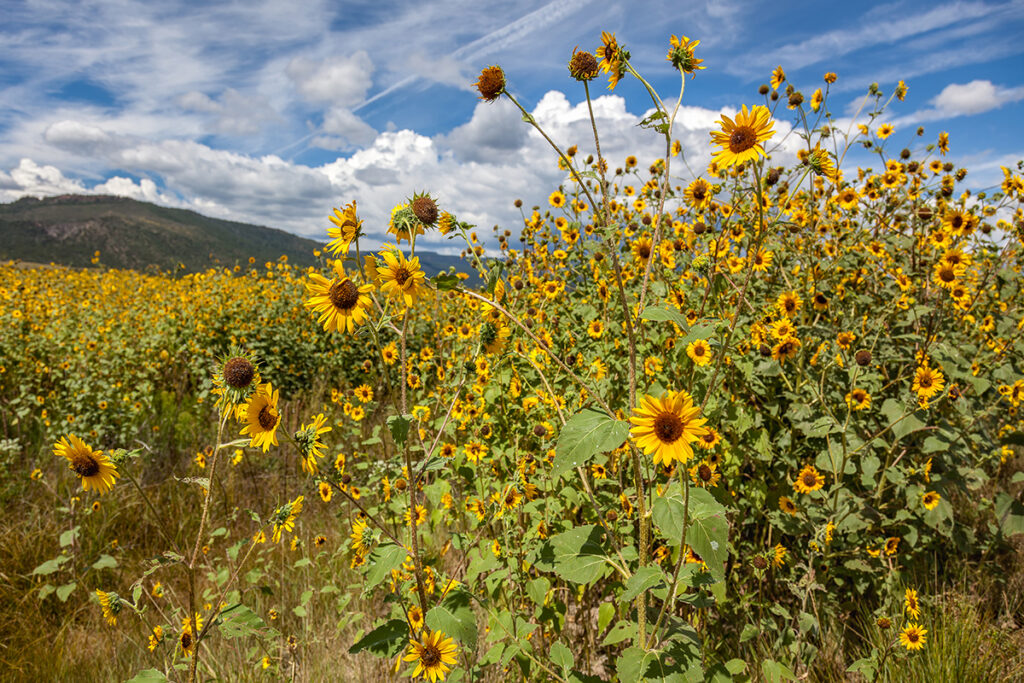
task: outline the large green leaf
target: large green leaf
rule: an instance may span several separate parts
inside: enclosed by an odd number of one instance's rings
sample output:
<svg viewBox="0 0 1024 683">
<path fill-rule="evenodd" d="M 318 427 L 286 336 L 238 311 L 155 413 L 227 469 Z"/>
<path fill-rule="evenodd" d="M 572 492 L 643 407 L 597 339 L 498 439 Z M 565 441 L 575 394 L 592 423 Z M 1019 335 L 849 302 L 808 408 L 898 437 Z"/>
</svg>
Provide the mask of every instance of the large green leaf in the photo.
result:
<svg viewBox="0 0 1024 683">
<path fill-rule="evenodd" d="M 586 408 L 569 419 L 560 432 L 556 446 L 556 453 L 553 465 L 553 476 L 556 478 L 578 466 L 584 466 L 597 454 L 607 452 L 621 445 L 628 437 L 628 424 L 597 410 Z"/>
<path fill-rule="evenodd" d="M 399 568 L 404 561 L 408 554 L 404 547 L 393 544 L 382 544 L 372 553 L 367 563 L 369 567 L 366 573 L 366 591 L 370 590 L 378 585 L 390 575 L 392 570 Z"/>
<path fill-rule="evenodd" d="M 476 616 L 472 609 L 470 596 L 465 591 L 457 590 L 449 593 L 441 604 L 431 609 L 426 616 L 426 624 L 433 630 L 438 630 L 455 638 L 465 647 L 471 650 L 476 646 L 478 635 Z"/>
<path fill-rule="evenodd" d="M 717 581 L 724 580 L 724 565 L 728 555 L 728 522 L 725 515 L 726 509 L 705 489 L 694 488 L 690 489 L 690 512 L 686 538 L 686 543 L 704 560 L 712 577 Z M 655 499 L 653 507 L 654 522 L 672 544 L 677 546 L 681 537 L 685 508 L 682 495 L 676 491 L 668 495 Z"/>
<path fill-rule="evenodd" d="M 266 625 L 260 616 L 243 604 L 235 604 L 224 609 L 216 616 L 219 620 L 218 628 L 222 636 L 229 639 L 240 637 L 245 637 L 259 633 Z"/>
<path fill-rule="evenodd" d="M 555 572 L 563 578 L 574 583 L 590 583 L 602 577 L 608 566 L 601 540 L 602 530 L 594 524 L 575 528 L 551 537 L 550 544 L 554 552 L 553 563 Z"/>
<path fill-rule="evenodd" d="M 405 646 L 408 641 L 409 633 L 409 626 L 404 620 L 392 619 L 372 631 L 357 642 L 348 651 L 352 654 L 367 650 L 379 657 L 392 657 L 398 654 Z"/>
</svg>

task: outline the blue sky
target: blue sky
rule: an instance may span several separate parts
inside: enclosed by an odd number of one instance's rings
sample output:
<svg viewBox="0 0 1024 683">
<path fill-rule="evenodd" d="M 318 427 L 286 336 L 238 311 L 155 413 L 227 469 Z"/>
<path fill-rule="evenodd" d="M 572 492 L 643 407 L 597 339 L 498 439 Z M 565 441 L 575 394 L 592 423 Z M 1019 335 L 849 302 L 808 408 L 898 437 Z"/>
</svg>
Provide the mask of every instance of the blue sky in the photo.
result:
<svg viewBox="0 0 1024 683">
<path fill-rule="evenodd" d="M 779 64 L 808 100 L 827 70 L 838 74 L 828 105 L 836 117 L 852 117 L 870 82 L 889 93 L 900 78 L 910 87 L 905 103 L 894 102 L 886 118 L 898 126 L 888 145 L 921 147 L 948 130 L 956 163 L 967 166 L 975 189 L 998 184 L 1000 169 L 1024 156 L 1024 1 L 852 3 L 790 2 L 599 2 L 572 0 L 489 3 L 478 0 L 321 2 L 136 2 L 132 0 L 5 0 L 0 34 L 0 200 L 80 191 L 116 194 L 322 237 L 331 208 L 356 199 L 368 233 L 381 236 L 391 207 L 416 191 L 430 190 L 443 207 L 480 226 L 518 227 L 513 198 L 539 205 L 562 179 L 551 153 L 508 103 L 480 103 L 472 86 L 482 67 L 498 63 L 506 70 L 511 90 L 560 143 L 590 147 L 582 88 L 568 77 L 566 65 L 574 47 L 595 50 L 602 30 L 614 32 L 664 98 L 675 97 L 680 79 L 665 60 L 670 33 L 701 40 L 697 53 L 707 68 L 688 84 L 676 129 L 696 172 L 709 158 L 709 131 L 720 114 L 763 101 L 756 90 Z M 606 152 L 614 167 L 631 152 L 646 166 L 663 149 L 654 135 L 635 126 L 650 105 L 637 83 L 626 81 L 610 94 L 601 80 L 592 87 Z M 792 113 L 780 107 L 778 130 L 785 132 Z M 785 144 L 775 154 L 784 161 L 794 150 Z M 927 129 L 923 139 L 912 135 L 919 124 Z"/>
</svg>

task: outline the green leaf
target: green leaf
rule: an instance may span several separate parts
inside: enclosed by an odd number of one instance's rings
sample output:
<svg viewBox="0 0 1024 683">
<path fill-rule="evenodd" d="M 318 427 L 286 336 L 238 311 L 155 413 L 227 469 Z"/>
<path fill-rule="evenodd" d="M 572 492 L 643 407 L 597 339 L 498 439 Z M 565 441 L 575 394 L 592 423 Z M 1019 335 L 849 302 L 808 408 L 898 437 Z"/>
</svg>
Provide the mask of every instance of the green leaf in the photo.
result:
<svg viewBox="0 0 1024 683">
<path fill-rule="evenodd" d="M 1001 492 L 996 496 L 995 507 L 995 511 L 997 520 L 1003 533 L 1008 536 L 1024 533 L 1024 505 L 1006 493 Z"/>
<path fill-rule="evenodd" d="M 456 290 L 461 280 L 455 274 L 447 273 L 441 273 L 431 279 L 438 291 L 447 291 Z"/>
<path fill-rule="evenodd" d="M 472 602 L 469 594 L 461 590 L 457 590 L 449 593 L 442 602 L 427 613 L 425 620 L 427 625 L 433 630 L 443 631 L 447 635 L 452 636 L 468 649 L 475 649 L 478 637 L 476 616 L 472 608 Z"/>
<path fill-rule="evenodd" d="M 155 668 L 139 671 L 135 677 L 126 681 L 125 683 L 162 683 L 168 680 L 164 674 Z"/>
<path fill-rule="evenodd" d="M 115 558 L 107 554 L 101 554 L 100 558 L 91 566 L 94 569 L 116 568 L 118 563 Z"/>
<path fill-rule="evenodd" d="M 229 639 L 239 637 L 246 637 L 258 633 L 267 626 L 260 616 L 246 606 L 239 603 L 226 608 L 217 615 L 219 630 L 222 636 Z"/>
<path fill-rule="evenodd" d="M 75 540 L 77 537 L 81 526 L 76 526 L 65 531 L 59 536 L 59 541 L 61 548 L 70 546 Z"/>
<path fill-rule="evenodd" d="M 728 555 L 728 523 L 725 516 L 725 509 L 707 490 L 699 488 L 690 488 L 690 518 L 685 542 L 707 563 L 709 572 L 716 581 L 724 581 L 724 565 Z M 682 495 L 676 491 L 669 495 L 656 498 L 653 507 L 653 516 L 655 523 L 673 546 L 677 546 L 682 535 L 682 528 L 685 511 Z"/>
<path fill-rule="evenodd" d="M 555 642 L 550 648 L 549 652 L 551 661 L 562 669 L 563 676 L 567 676 L 569 671 L 573 668 L 574 660 L 572 653 L 567 646 L 560 642 Z"/>
<path fill-rule="evenodd" d="M 398 446 L 404 446 L 407 439 L 410 426 L 412 419 L 412 415 L 392 415 L 387 418 L 387 423 L 393 439 Z"/>
<path fill-rule="evenodd" d="M 46 561 L 34 569 L 32 573 L 34 575 L 49 575 L 59 570 L 61 565 L 67 559 L 65 555 L 60 557 Z"/>
<path fill-rule="evenodd" d="M 679 325 L 682 329 L 686 330 L 689 326 L 685 316 L 674 307 L 667 305 L 652 305 L 645 308 L 641 315 L 641 319 L 655 321 L 669 321 Z"/>
<path fill-rule="evenodd" d="M 70 582 L 70 583 L 63 585 L 56 589 L 56 595 L 61 602 L 66 602 L 71 593 L 74 591 L 77 586 L 77 582 Z"/>
<path fill-rule="evenodd" d="M 622 444 L 628 436 L 628 425 L 624 422 L 614 419 L 603 412 L 588 408 L 571 417 L 563 427 L 558 437 L 552 473 L 556 479 L 577 466 L 584 466 L 596 455 L 610 451 Z"/>
<path fill-rule="evenodd" d="M 616 669 L 621 683 L 640 683 L 644 681 L 667 681 L 673 683 L 681 682 L 685 680 L 678 664 L 669 664 L 666 653 L 656 650 L 646 651 L 638 647 L 632 646 L 623 651 L 616 661 Z"/>
<path fill-rule="evenodd" d="M 546 599 L 547 594 L 551 587 L 551 582 L 545 577 L 541 577 L 530 581 L 527 585 L 527 594 L 534 603 L 539 606 L 543 606 Z"/>
<path fill-rule="evenodd" d="M 598 609 L 598 633 L 603 632 L 615 615 L 615 606 L 610 602 L 603 602 Z"/>
<path fill-rule="evenodd" d="M 795 680 L 796 678 L 792 671 L 785 665 L 769 659 L 762 662 L 762 672 L 769 683 L 779 683 L 783 680 Z"/>
<path fill-rule="evenodd" d="M 660 567 L 654 566 L 647 566 L 640 569 L 627 580 L 625 585 L 625 589 L 619 600 L 623 602 L 631 602 L 637 595 L 646 590 L 658 585 L 664 581 L 664 576 Z"/>
<path fill-rule="evenodd" d="M 607 568 L 607 562 L 601 542 L 602 530 L 594 524 L 577 527 L 551 537 L 550 542 L 554 552 L 553 564 L 556 573 L 563 578 L 574 583 L 586 584 L 595 581 L 603 576 Z"/>
<path fill-rule="evenodd" d="M 38 599 L 43 600 L 55 591 L 55 587 L 51 584 L 46 584 L 41 586 L 38 593 Z"/>
<path fill-rule="evenodd" d="M 390 576 L 392 570 L 399 568 L 409 553 L 404 547 L 393 544 L 382 544 L 374 550 L 367 562 L 369 568 L 366 573 L 366 584 L 365 588 L 368 592 Z"/>
<path fill-rule="evenodd" d="M 696 323 L 683 338 L 676 344 L 681 348 L 685 348 L 688 344 L 697 340 L 701 340 L 709 338 L 714 332 L 716 325 L 710 322 Z"/>
<path fill-rule="evenodd" d="M 393 619 L 376 628 L 353 645 L 349 650 L 350 655 L 366 650 L 379 657 L 392 657 L 398 654 L 408 642 L 409 630 L 408 624 L 403 620 Z"/>
</svg>

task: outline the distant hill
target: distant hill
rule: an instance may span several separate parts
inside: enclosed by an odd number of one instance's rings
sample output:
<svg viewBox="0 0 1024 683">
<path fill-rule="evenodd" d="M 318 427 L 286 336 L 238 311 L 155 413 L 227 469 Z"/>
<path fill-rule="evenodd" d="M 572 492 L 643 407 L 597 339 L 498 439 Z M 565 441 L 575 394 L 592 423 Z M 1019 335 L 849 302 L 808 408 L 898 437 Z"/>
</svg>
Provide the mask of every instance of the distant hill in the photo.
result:
<svg viewBox="0 0 1024 683">
<path fill-rule="evenodd" d="M 64 195 L 39 199 L 28 196 L 8 204 L 0 204 L 0 259 L 89 267 L 94 253 L 100 250 L 102 263 L 108 267 L 142 270 L 152 265 L 164 270 L 174 270 L 180 262 L 190 271 L 201 271 L 213 265 L 246 264 L 251 256 L 260 264 L 286 255 L 290 263 L 301 266 L 314 264 L 313 249 L 323 249 L 324 244 L 273 228 L 207 217 L 189 210 L 169 208 L 127 198 L 99 195 Z M 422 266 L 429 277 L 453 265 L 461 272 L 470 272 L 468 265 L 457 257 L 417 250 Z"/>
</svg>

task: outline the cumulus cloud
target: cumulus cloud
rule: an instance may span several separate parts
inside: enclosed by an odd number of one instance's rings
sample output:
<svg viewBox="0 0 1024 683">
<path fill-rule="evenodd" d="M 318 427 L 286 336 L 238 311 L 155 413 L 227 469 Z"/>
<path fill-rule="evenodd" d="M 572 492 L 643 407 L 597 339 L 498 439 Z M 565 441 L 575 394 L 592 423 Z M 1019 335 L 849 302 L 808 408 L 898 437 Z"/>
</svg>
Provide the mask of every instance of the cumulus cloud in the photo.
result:
<svg viewBox="0 0 1024 683">
<path fill-rule="evenodd" d="M 81 181 L 65 177 L 61 170 L 53 166 L 47 165 L 40 165 L 29 159 L 25 158 L 20 160 L 19 164 L 8 173 L 0 172 L 0 198 L 8 202 L 24 196 L 54 195 L 85 192 L 85 188 Z"/>
<path fill-rule="evenodd" d="M 470 121 L 453 129 L 449 134 L 437 136 L 437 141 L 440 146 L 451 150 L 459 160 L 482 162 L 499 155 L 507 154 L 522 147 L 528 138 L 528 130 L 521 120 L 521 112 L 509 101 L 502 99 L 492 103 L 480 102 L 476 105 Z"/>
<path fill-rule="evenodd" d="M 298 57 L 291 60 L 286 68 L 286 72 L 298 91 L 308 102 L 331 102 L 341 106 L 350 107 L 361 102 L 372 84 L 373 62 L 365 51 L 360 50 L 350 56 L 335 56 L 319 61 Z"/>
<path fill-rule="evenodd" d="M 979 114 L 989 110 L 997 108 L 1009 103 L 1024 99 L 1024 87 L 1010 88 L 999 88 L 988 80 L 975 80 L 965 84 L 951 84 L 946 87 L 930 101 L 936 111 L 943 112 L 949 117 Z"/>
<path fill-rule="evenodd" d="M 314 139 L 313 144 L 324 149 L 342 149 L 353 146 L 363 147 L 372 143 L 378 133 L 373 128 L 349 109 L 344 107 L 336 106 L 330 108 L 325 115 L 321 128 L 325 135 L 319 136 Z"/>
<path fill-rule="evenodd" d="M 449 132 L 432 138 L 407 129 L 375 133 L 368 146 L 320 166 L 305 165 L 273 155 L 251 156 L 214 148 L 188 140 L 152 140 L 139 136 L 120 135 L 92 123 L 64 119 L 46 128 L 46 140 L 53 146 L 144 178 L 139 183 L 119 176 L 87 189 L 186 207 L 206 214 L 272 226 L 322 238 L 331 208 L 356 199 L 372 248 L 387 240 L 385 232 L 391 209 L 417 191 L 430 191 L 443 209 L 481 227 L 481 236 L 494 224 L 517 232 L 521 216 L 512 201 L 519 197 L 529 206 L 542 203 L 553 188 L 569 179 L 557 166 L 557 157 L 540 134 L 522 121 L 511 103 L 479 104 L 468 121 Z M 630 154 L 637 155 L 642 169 L 665 154 L 662 137 L 638 125 L 646 113 L 631 113 L 620 95 L 603 95 L 592 100 L 604 152 L 613 170 Z M 572 101 L 562 92 L 550 91 L 533 107 L 532 115 L 560 146 L 578 145 L 580 159 L 595 151 L 586 101 Z M 682 183 L 703 172 L 711 156 L 709 133 L 722 113 L 734 114 L 732 109 L 680 108 L 674 136 L 682 142 L 688 166 L 674 158 L 671 171 Z M 785 122 L 776 121 L 776 163 L 792 156 L 798 143 Z M 58 171 L 45 194 L 67 191 L 85 191 L 81 183 L 63 178 Z M 447 249 L 453 244 L 435 233 L 424 237 L 425 248 Z M 45 190 L 47 174 L 37 171 L 38 179 L 7 192 L 28 194 L 25 185 Z M 339 132 L 354 119 L 342 114 L 337 121 L 326 122 L 325 127 Z M 78 189 L 62 190 L 70 181 Z M 0 185 L 13 183 L 0 176 Z"/>
</svg>

